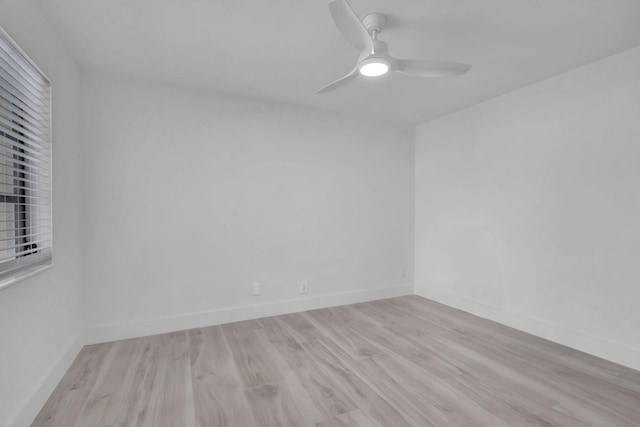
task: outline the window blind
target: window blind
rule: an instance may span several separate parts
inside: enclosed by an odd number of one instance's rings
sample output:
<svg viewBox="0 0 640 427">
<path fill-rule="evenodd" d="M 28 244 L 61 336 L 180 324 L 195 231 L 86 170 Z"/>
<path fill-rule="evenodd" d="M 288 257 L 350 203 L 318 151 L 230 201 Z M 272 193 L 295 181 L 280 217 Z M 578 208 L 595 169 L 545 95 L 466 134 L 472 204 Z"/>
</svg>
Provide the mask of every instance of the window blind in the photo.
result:
<svg viewBox="0 0 640 427">
<path fill-rule="evenodd" d="M 46 77 L 4 31 L 0 28 L 0 280 L 31 270 L 37 265 L 50 262 L 52 257 L 51 178 L 51 84 Z"/>
</svg>

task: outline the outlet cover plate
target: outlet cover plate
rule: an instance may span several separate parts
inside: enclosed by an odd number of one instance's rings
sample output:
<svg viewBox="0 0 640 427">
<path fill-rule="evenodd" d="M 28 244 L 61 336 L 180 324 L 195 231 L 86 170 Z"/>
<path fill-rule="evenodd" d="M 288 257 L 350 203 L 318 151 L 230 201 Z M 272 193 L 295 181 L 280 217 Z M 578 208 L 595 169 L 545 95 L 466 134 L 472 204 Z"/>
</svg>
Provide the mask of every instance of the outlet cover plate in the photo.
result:
<svg viewBox="0 0 640 427">
<path fill-rule="evenodd" d="M 261 295 L 261 286 L 259 283 L 256 283 L 252 284 L 252 294 L 253 296 L 257 296 Z"/>
</svg>

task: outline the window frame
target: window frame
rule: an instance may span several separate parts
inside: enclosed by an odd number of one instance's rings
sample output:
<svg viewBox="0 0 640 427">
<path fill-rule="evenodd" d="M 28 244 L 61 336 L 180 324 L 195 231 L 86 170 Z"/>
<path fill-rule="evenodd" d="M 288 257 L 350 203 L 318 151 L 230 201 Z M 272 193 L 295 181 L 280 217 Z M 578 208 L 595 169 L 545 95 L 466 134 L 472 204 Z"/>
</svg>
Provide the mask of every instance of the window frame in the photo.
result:
<svg viewBox="0 0 640 427">
<path fill-rule="evenodd" d="M 41 253 L 38 251 L 16 257 L 1 264 L 15 267 L 0 272 L 0 292 L 28 278 L 53 267 L 54 240 L 53 213 L 53 93 L 53 85 L 50 79 L 30 57 L 2 27 L 0 27 L 0 35 L 23 60 L 37 73 L 44 79 L 49 91 L 48 108 L 49 112 L 47 117 L 49 134 L 48 143 L 48 160 L 49 164 L 48 171 L 49 177 L 48 188 L 50 197 L 49 214 L 49 227 L 50 231 L 49 246 L 41 249 L 49 252 L 49 256 L 41 260 L 20 266 L 20 259 Z M 15 234 L 15 242 L 22 247 L 34 244 L 24 240 L 32 236 L 33 224 L 29 224 L 26 228 L 16 227 L 16 229 L 21 228 L 20 232 Z M 14 223 L 30 221 L 31 212 L 27 206 L 18 204 L 15 205 Z M 22 187 L 17 194 L 11 196 L 2 196 L 6 199 L 8 197 L 19 200 L 29 197 L 24 184 L 27 178 L 23 175 L 14 178 L 14 186 Z M 27 161 L 18 157 L 23 150 L 18 146 L 13 158 L 23 162 Z M 24 183 L 17 186 L 16 181 Z M 17 144 L 26 145 L 18 140 Z M 19 133 L 19 129 L 15 129 L 16 133 Z M 2 204 L 11 202 L 3 201 Z M 17 122 L 15 126 L 21 126 Z M 19 169 L 25 169 L 24 165 Z M 26 214 L 30 219 L 25 218 Z"/>
</svg>

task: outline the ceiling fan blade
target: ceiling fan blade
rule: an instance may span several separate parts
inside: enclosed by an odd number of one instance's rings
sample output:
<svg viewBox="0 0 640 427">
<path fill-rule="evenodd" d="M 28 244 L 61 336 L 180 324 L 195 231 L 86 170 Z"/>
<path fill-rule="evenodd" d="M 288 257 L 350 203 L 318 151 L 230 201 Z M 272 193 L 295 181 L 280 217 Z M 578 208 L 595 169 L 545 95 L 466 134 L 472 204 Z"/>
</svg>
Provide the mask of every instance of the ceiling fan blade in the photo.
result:
<svg viewBox="0 0 640 427">
<path fill-rule="evenodd" d="M 339 88 L 343 86 L 358 76 L 359 73 L 357 67 L 350 72 L 341 78 L 327 85 L 316 92 L 318 94 L 323 94 L 334 90 Z"/>
<path fill-rule="evenodd" d="M 471 67 L 471 65 L 461 63 L 444 61 L 424 60 L 410 60 L 394 59 L 395 70 L 403 73 L 416 76 L 437 78 L 438 77 L 447 77 L 460 75 L 466 73 Z"/>
<path fill-rule="evenodd" d="M 355 47 L 360 51 L 372 51 L 373 45 L 371 37 L 360 19 L 346 0 L 329 0 L 329 9 L 334 22 L 336 26 L 345 38 Z"/>
</svg>

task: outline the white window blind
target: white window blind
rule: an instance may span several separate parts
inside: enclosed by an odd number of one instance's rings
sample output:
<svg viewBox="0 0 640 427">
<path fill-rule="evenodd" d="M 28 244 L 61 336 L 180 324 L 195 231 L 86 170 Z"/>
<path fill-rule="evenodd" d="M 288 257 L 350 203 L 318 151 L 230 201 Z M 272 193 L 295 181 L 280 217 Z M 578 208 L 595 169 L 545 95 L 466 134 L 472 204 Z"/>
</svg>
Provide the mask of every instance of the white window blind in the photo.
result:
<svg viewBox="0 0 640 427">
<path fill-rule="evenodd" d="M 46 77 L 4 31 L 0 28 L 0 281 L 34 270 L 35 266 L 50 263 L 52 255 L 51 190 L 51 85 Z"/>
</svg>

